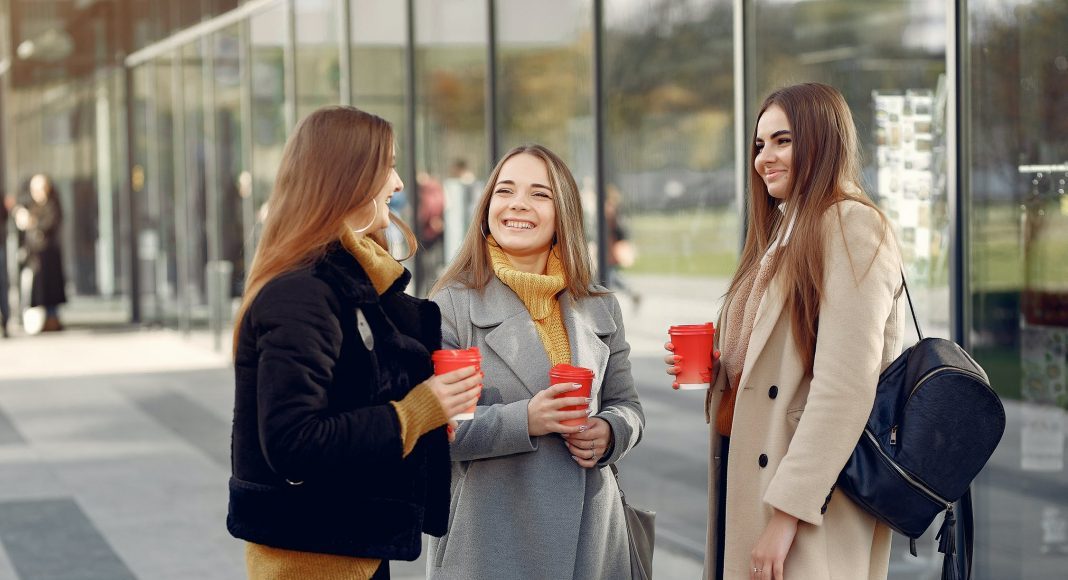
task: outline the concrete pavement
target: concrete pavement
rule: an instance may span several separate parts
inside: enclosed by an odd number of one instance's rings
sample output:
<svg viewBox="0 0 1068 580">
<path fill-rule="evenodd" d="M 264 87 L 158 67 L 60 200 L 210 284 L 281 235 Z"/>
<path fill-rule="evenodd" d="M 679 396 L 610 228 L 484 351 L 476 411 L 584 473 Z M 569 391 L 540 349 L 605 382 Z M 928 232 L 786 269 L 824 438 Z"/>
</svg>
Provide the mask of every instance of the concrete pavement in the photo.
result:
<svg viewBox="0 0 1068 580">
<path fill-rule="evenodd" d="M 0 341 L 0 580 L 237 579 L 244 577 L 242 544 L 227 535 L 224 524 L 229 457 L 229 427 L 232 408 L 232 372 L 227 354 L 213 351 L 213 338 L 201 332 L 184 337 L 172 332 L 123 329 L 96 331 L 82 327 L 68 332 Z M 672 391 L 661 361 L 668 324 L 713 321 L 726 280 L 648 278 L 631 280 L 643 295 L 639 308 L 621 294 L 636 383 L 648 419 L 642 443 L 620 464 L 622 484 L 633 504 L 658 511 L 655 577 L 670 580 L 699 578 L 704 548 L 708 451 L 702 392 Z M 920 543 L 921 559 L 904 557 L 905 543 L 896 542 L 891 576 L 894 580 L 938 578 L 938 562 L 932 539 Z M 393 577 L 408 580 L 423 578 L 424 562 L 392 564 Z M 1017 446 L 1009 444 L 993 460 L 1009 474 Z M 1027 496 L 1005 484 L 997 492 L 1018 506 Z"/>
<path fill-rule="evenodd" d="M 211 351 L 209 336 L 195 334 L 185 338 L 168 331 L 125 330 L 104 332 L 77 330 L 31 337 L 20 337 L 0 343 L 0 580 L 230 580 L 244 577 L 243 545 L 225 532 L 226 482 L 229 472 L 229 429 L 232 406 L 232 373 L 227 355 Z M 699 578 L 700 565 L 690 554 L 658 546 L 655 562 L 659 578 Z M 424 563 L 393 563 L 393 576 L 402 580 L 423 578 Z"/>
</svg>

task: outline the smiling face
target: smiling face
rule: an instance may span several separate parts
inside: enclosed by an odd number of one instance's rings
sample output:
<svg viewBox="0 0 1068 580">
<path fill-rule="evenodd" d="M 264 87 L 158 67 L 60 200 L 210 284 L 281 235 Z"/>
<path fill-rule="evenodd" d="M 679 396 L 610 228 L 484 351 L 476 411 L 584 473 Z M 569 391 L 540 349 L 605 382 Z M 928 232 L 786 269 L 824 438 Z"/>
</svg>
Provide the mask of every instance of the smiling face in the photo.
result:
<svg viewBox="0 0 1068 580">
<path fill-rule="evenodd" d="M 770 195 L 783 201 L 789 194 L 792 177 L 792 149 L 793 142 L 790 124 L 783 109 L 776 104 L 767 108 L 758 121 L 756 130 L 754 168 L 756 172 L 763 180 Z"/>
<path fill-rule="evenodd" d="M 505 252 L 513 256 L 534 256 L 549 252 L 555 235 L 556 207 L 547 168 L 542 160 L 528 153 L 521 153 L 510 158 L 502 166 L 492 192 L 488 215 L 489 229 L 495 240 Z"/>
</svg>

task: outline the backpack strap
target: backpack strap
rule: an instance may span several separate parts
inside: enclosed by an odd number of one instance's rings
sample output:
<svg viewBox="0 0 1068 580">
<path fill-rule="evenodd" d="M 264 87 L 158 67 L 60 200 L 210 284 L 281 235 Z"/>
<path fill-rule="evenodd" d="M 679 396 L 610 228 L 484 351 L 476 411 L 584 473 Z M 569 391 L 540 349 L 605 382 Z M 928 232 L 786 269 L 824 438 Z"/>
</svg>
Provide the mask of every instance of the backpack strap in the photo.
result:
<svg viewBox="0 0 1068 580">
<path fill-rule="evenodd" d="M 911 314 L 917 333 L 918 339 L 923 340 L 924 336 L 921 330 L 916 314 L 910 292 L 909 292 L 904 272 L 902 269 L 901 276 L 903 285 L 908 302 Z"/>
</svg>

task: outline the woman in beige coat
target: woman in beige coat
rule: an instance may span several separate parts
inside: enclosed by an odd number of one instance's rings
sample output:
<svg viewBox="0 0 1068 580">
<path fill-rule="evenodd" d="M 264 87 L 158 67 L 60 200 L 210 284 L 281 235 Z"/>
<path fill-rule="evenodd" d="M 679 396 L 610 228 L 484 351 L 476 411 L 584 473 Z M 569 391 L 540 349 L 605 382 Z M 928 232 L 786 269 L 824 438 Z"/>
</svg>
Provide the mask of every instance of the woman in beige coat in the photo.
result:
<svg viewBox="0 0 1068 580">
<path fill-rule="evenodd" d="M 767 97 L 758 116 L 751 155 L 749 227 L 739 266 L 725 298 L 713 361 L 717 372 L 706 401 L 706 419 L 712 423 L 707 578 L 818 580 L 886 579 L 892 533 L 843 494 L 833 492 L 836 480 L 858 440 L 873 405 L 878 375 L 899 354 L 901 343 L 896 303 L 902 287 L 900 255 L 886 219 L 860 189 L 856 132 L 847 104 L 837 89 L 815 83 L 784 88 Z M 678 356 L 667 355 L 668 373 L 677 373 Z"/>
</svg>

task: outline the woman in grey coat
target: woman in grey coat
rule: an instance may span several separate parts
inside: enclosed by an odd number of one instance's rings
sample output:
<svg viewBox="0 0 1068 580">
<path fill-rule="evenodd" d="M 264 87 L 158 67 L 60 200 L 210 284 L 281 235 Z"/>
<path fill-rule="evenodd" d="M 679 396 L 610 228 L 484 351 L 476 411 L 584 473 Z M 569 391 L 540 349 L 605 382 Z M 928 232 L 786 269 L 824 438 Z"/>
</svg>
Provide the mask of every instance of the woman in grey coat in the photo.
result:
<svg viewBox="0 0 1068 580">
<path fill-rule="evenodd" d="M 615 298 L 602 287 L 590 285 L 591 272 L 578 189 L 566 165 L 545 147 L 531 145 L 514 148 L 495 166 L 459 255 L 430 293 L 442 312 L 442 348 L 480 348 L 484 386 L 474 418 L 460 423 L 451 447 L 453 475 L 449 530 L 445 537 L 430 539 L 427 576 L 433 580 L 526 579 L 538 580 L 630 578 L 630 563 L 626 523 L 617 485 L 609 466 L 622 458 L 639 442 L 645 419 L 633 383 L 620 309 Z M 589 400 L 568 395 L 574 384 L 549 385 L 549 368 L 561 362 L 591 369 L 595 374 Z M 563 411 L 562 407 L 589 404 L 585 411 Z M 562 420 L 585 419 L 580 426 L 563 425 Z"/>
</svg>

